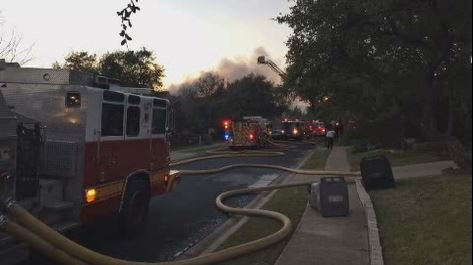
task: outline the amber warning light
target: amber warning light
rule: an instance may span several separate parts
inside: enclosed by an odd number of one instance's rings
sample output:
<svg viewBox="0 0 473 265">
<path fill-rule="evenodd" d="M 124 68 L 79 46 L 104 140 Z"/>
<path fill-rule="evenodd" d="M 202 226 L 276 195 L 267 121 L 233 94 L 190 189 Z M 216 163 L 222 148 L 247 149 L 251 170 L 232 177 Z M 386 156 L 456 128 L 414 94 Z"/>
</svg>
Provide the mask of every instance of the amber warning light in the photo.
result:
<svg viewBox="0 0 473 265">
<path fill-rule="evenodd" d="M 97 193 L 95 189 L 89 189 L 87 190 L 86 191 L 86 201 L 87 203 L 91 203 L 95 201 L 96 199 Z"/>
</svg>

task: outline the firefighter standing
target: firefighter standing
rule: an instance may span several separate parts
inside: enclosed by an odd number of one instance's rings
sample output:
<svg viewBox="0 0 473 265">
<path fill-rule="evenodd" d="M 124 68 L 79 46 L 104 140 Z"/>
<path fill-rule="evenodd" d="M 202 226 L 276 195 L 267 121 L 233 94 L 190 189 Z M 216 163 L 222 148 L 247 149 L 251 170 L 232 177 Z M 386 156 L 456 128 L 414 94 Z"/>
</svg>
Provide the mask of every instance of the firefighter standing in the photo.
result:
<svg viewBox="0 0 473 265">
<path fill-rule="evenodd" d="M 334 126 L 330 126 L 326 134 L 326 137 L 328 150 L 332 150 L 333 148 L 336 136 L 336 132 L 334 128 Z"/>
</svg>

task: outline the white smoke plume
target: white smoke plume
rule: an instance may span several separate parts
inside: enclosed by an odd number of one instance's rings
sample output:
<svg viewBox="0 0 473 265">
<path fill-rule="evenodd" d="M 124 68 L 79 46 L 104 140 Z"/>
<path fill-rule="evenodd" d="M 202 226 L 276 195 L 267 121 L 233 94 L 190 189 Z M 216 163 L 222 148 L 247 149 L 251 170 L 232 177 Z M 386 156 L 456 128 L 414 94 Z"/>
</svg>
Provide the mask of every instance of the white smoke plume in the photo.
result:
<svg viewBox="0 0 473 265">
<path fill-rule="evenodd" d="M 217 73 L 230 82 L 234 81 L 252 73 L 262 75 L 266 77 L 270 80 L 275 83 L 281 83 L 281 77 L 266 65 L 257 64 L 257 58 L 260 56 L 265 56 L 272 59 L 277 65 L 282 65 L 282 59 L 277 60 L 270 55 L 263 47 L 260 47 L 255 49 L 252 55 L 248 58 L 237 58 L 233 59 L 225 58 L 221 60 L 218 66 L 215 71 Z"/>
<path fill-rule="evenodd" d="M 223 58 L 214 69 L 210 69 L 201 73 L 212 72 L 224 78 L 226 82 L 232 82 L 250 74 L 264 75 L 269 80 L 276 84 L 281 84 L 281 77 L 266 65 L 257 64 L 257 58 L 260 56 L 266 56 L 275 62 L 278 66 L 282 68 L 284 60 L 284 58 L 272 58 L 270 54 L 262 47 L 260 47 L 255 49 L 250 57 Z M 195 79 L 191 79 L 179 84 L 170 86 L 169 89 L 171 93 L 175 93 L 183 87 L 187 87 L 193 83 L 198 77 Z"/>
</svg>

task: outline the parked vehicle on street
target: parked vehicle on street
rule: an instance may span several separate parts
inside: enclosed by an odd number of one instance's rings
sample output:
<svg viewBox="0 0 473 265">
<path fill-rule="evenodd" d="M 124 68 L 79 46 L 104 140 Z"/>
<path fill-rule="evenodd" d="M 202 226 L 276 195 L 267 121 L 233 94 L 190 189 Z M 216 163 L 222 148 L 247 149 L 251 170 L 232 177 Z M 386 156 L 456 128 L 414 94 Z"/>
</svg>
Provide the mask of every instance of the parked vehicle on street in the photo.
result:
<svg viewBox="0 0 473 265">
<path fill-rule="evenodd" d="M 285 131 L 282 129 L 272 129 L 271 134 L 271 138 L 275 140 L 285 140 L 286 138 Z"/>
<path fill-rule="evenodd" d="M 326 128 L 324 122 L 320 121 L 315 121 L 313 124 L 312 131 L 314 136 L 317 137 L 325 137 L 326 133 Z"/>
<path fill-rule="evenodd" d="M 304 122 L 295 120 L 285 120 L 282 124 L 283 133 L 285 137 L 285 139 L 302 140 L 305 138 L 304 130 L 305 126 L 304 127 Z"/>
</svg>

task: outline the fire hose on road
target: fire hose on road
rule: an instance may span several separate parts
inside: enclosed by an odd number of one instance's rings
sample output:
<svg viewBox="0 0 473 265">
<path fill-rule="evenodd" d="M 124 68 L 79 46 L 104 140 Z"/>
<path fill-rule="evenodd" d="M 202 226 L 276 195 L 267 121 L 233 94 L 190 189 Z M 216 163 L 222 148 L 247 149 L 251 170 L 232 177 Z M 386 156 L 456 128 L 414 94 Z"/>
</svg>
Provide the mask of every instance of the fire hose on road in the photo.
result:
<svg viewBox="0 0 473 265">
<path fill-rule="evenodd" d="M 174 167 L 195 162 L 213 159 L 234 158 L 264 157 L 276 157 L 285 155 L 284 150 L 291 148 L 292 146 L 285 144 L 275 143 L 271 142 L 272 147 L 271 151 L 251 150 L 231 151 L 225 148 L 223 148 L 207 151 L 211 155 L 175 161 L 172 161 L 170 165 L 172 167 Z"/>
<path fill-rule="evenodd" d="M 301 182 L 257 188 L 249 188 L 233 190 L 222 193 L 216 199 L 217 208 L 227 213 L 272 219 L 278 221 L 282 227 L 276 232 L 268 236 L 243 244 L 205 255 L 185 260 L 155 263 L 151 262 L 137 262 L 118 259 L 95 252 L 80 245 L 69 239 L 43 223 L 24 209 L 14 201 L 8 200 L 2 202 L 2 207 L 7 216 L 19 222 L 20 226 L 5 216 L 0 215 L 0 229 L 18 240 L 24 242 L 58 262 L 62 264 L 81 265 L 85 264 L 98 265 L 195 265 L 216 264 L 266 248 L 287 238 L 292 232 L 292 224 L 290 219 L 281 213 L 260 209 L 237 208 L 228 206 L 223 203 L 225 199 L 236 196 L 280 189 L 311 185 L 314 181 Z M 352 177 L 360 176 L 360 172 L 320 171 L 291 169 L 286 167 L 262 164 L 236 164 L 216 169 L 202 170 L 181 170 L 184 175 L 214 174 L 237 168 L 258 168 L 275 169 L 297 174 L 310 175 L 332 175 Z M 173 163 L 173 166 L 204 160 L 224 157 L 228 157 L 232 154 L 221 154 L 205 157 L 195 158 Z M 267 155 L 280 155 L 280 152 L 253 153 L 258 156 Z M 249 153 L 241 154 L 232 157 L 248 157 Z"/>
</svg>

